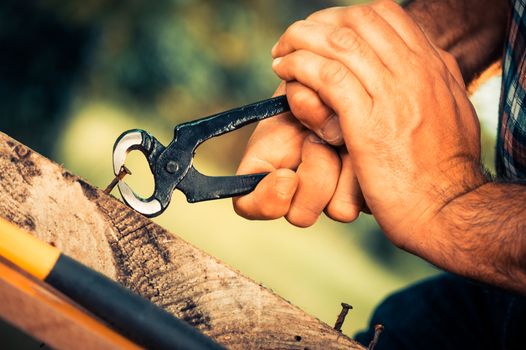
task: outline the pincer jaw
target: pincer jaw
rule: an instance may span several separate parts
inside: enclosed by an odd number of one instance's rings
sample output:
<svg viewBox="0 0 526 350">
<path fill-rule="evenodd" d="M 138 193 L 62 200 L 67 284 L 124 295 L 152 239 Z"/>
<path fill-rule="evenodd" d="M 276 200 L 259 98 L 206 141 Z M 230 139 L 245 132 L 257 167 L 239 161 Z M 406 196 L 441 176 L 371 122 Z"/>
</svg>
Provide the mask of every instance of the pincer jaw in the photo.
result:
<svg viewBox="0 0 526 350">
<path fill-rule="evenodd" d="M 139 150 L 145 155 L 150 165 L 154 164 L 158 155 L 164 148 L 157 140 L 146 131 L 137 129 L 133 129 L 125 132 L 119 136 L 115 143 L 113 150 L 113 169 L 116 176 L 119 173 L 122 166 L 124 165 L 127 154 L 133 150 Z M 160 201 L 153 196 L 145 199 L 137 195 L 123 180 L 119 180 L 117 185 L 123 199 L 127 205 L 142 214 L 149 217 L 154 217 L 165 211 Z"/>
<path fill-rule="evenodd" d="M 164 209 L 159 201 L 153 197 L 147 199 L 143 199 L 133 192 L 129 186 L 123 181 L 119 181 L 118 188 L 125 203 L 132 208 L 142 214 L 148 217 L 153 217 L 157 216 L 162 213 Z"/>
</svg>

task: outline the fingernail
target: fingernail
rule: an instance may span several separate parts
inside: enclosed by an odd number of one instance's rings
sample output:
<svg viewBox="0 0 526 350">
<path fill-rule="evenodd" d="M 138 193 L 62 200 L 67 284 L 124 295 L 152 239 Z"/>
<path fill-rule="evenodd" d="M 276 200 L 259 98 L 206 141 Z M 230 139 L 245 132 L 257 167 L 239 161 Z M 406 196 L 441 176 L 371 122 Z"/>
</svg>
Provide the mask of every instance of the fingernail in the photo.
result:
<svg viewBox="0 0 526 350">
<path fill-rule="evenodd" d="M 339 120 L 336 114 L 332 114 L 332 115 L 325 124 L 322 128 L 320 132 L 320 136 L 328 143 L 335 145 L 342 145 L 343 141 L 342 131 L 340 125 Z"/>
<path fill-rule="evenodd" d="M 281 176 L 276 178 L 275 183 L 275 187 L 276 191 L 280 197 L 285 198 L 289 198 L 293 192 L 294 188 L 295 180 L 293 177 L 289 176 Z"/>
<path fill-rule="evenodd" d="M 275 58 L 272 63 L 272 67 L 274 68 L 281 62 L 282 58 L 280 57 L 276 58 Z"/>
</svg>

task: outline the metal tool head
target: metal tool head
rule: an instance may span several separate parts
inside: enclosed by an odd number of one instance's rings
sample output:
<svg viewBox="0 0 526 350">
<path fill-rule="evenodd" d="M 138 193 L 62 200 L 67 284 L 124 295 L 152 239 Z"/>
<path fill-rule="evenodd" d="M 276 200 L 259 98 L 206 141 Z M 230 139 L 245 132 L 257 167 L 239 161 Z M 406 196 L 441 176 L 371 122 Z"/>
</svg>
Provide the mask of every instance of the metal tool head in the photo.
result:
<svg viewBox="0 0 526 350">
<path fill-rule="evenodd" d="M 119 174 L 121 168 L 124 164 L 128 153 L 133 150 L 138 150 L 142 152 L 147 159 L 153 174 L 153 168 L 159 155 L 164 149 L 163 145 L 146 131 L 138 129 L 134 129 L 125 132 L 119 136 L 114 145 L 113 152 L 113 169 L 116 176 Z M 118 188 L 125 203 L 137 211 L 149 217 L 159 215 L 165 208 L 154 194 L 148 198 L 143 198 L 136 194 L 123 180 L 119 180 L 118 184 Z"/>
<path fill-rule="evenodd" d="M 118 188 L 125 202 L 135 210 L 149 217 L 157 216 L 165 210 L 169 204 L 174 190 L 178 189 L 185 194 L 188 202 L 196 202 L 243 195 L 253 190 L 259 182 L 265 177 L 267 173 L 212 177 L 201 174 L 192 166 L 195 150 L 200 144 L 209 139 L 235 130 L 244 126 L 290 110 L 286 96 L 279 96 L 273 98 L 237 108 L 200 119 L 177 125 L 174 131 L 174 139 L 165 147 L 156 139 L 145 131 L 136 129 L 127 131 L 118 138 L 114 146 L 113 155 L 113 168 L 118 180 Z M 124 164 L 127 153 L 132 150 L 140 150 L 146 157 L 155 182 L 154 193 L 148 198 L 142 198 L 133 192 L 129 186 L 117 175 Z"/>
</svg>

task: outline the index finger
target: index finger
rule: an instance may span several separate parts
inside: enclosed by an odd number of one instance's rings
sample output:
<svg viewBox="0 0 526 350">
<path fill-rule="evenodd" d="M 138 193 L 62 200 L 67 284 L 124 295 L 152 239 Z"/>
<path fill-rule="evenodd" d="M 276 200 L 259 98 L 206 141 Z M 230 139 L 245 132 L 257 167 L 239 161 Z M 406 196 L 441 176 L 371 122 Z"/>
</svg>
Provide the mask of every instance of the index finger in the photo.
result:
<svg viewBox="0 0 526 350">
<path fill-rule="evenodd" d="M 413 51 L 417 51 L 422 42 L 428 42 L 427 38 L 419 26 L 400 5 L 391 0 L 379 0 L 367 5 L 362 5 L 346 7 L 333 7 L 321 10 L 312 14 L 307 18 L 310 20 L 348 27 L 358 30 L 363 27 L 362 23 L 364 10 L 360 10 L 360 8 L 368 7 L 384 19 L 385 23 L 389 25 L 392 31 L 396 32 L 397 36 Z M 361 31 L 360 35 L 374 35 L 374 32 Z M 374 39 L 371 43 L 375 43 Z"/>
<path fill-rule="evenodd" d="M 254 191 L 246 195 L 233 199 L 234 209 L 239 215 L 249 219 L 275 219 L 283 216 L 288 212 L 293 196 L 298 184 L 297 174 L 291 169 L 296 169 L 301 161 L 301 148 L 308 130 L 289 113 L 284 113 L 260 122 L 254 131 L 250 139 L 237 171 L 237 174 L 245 174 L 263 172 L 271 172 L 256 187 Z M 273 96 L 285 93 L 283 82 Z"/>
<path fill-rule="evenodd" d="M 292 170 L 297 168 L 301 160 L 301 149 L 307 130 L 288 113 L 261 122 L 253 133 L 238 169 L 237 174 L 245 174 L 263 172 L 271 172 L 256 187 L 254 191 L 246 195 L 233 199 L 234 209 L 238 214 L 248 219 L 274 219 L 284 216 L 288 211 L 295 191 L 298 185 L 298 179 L 296 173 Z"/>
<path fill-rule="evenodd" d="M 245 174 L 266 171 L 271 171 L 281 168 L 295 169 L 301 161 L 301 146 L 308 130 L 288 112 L 260 122 L 250 138 L 236 174 Z"/>
</svg>

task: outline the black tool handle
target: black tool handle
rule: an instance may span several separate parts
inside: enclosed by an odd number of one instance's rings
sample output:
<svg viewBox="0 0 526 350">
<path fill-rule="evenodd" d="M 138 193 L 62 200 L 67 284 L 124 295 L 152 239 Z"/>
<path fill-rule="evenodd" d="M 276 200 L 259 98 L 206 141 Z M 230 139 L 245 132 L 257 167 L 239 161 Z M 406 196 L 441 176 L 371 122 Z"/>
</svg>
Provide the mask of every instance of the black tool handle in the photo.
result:
<svg viewBox="0 0 526 350">
<path fill-rule="evenodd" d="M 46 277 L 45 281 L 102 319 L 119 332 L 138 344 L 148 349 L 224 349 L 224 348 L 183 321 L 164 311 L 145 299 L 123 287 L 101 274 L 62 254 L 61 254 L 50 274 Z"/>
<path fill-rule="evenodd" d="M 246 194 L 252 191 L 257 185 L 268 173 L 252 174 L 246 175 L 213 177 L 204 175 L 200 173 L 192 166 L 186 175 L 177 186 L 186 196 L 188 202 L 192 203 L 202 201 L 225 198 L 239 196 Z"/>
<path fill-rule="evenodd" d="M 204 118 L 178 125 L 175 130 L 175 138 L 184 143 L 190 145 L 193 149 L 201 143 L 212 137 L 219 136 L 235 130 L 247 125 L 290 110 L 285 94 L 284 95 L 272 98 L 234 109 L 220 113 Z"/>
</svg>

